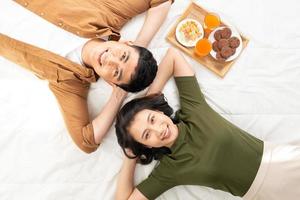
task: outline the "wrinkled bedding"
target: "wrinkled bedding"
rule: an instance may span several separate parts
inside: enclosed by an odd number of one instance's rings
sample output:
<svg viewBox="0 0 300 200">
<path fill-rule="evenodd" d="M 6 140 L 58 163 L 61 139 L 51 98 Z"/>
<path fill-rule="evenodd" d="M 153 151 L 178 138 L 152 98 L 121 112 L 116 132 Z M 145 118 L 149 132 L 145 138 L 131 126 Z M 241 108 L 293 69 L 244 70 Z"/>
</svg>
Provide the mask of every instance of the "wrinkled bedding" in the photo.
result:
<svg viewBox="0 0 300 200">
<path fill-rule="evenodd" d="M 80 151 L 72 142 L 67 131 L 55 99 L 47 86 L 47 82 L 39 79 L 29 72 L 7 60 L 0 58 L 0 200 L 17 200 L 21 199 L 40 200 L 55 200 L 59 199 L 70 200 L 108 200 L 113 199 L 116 186 L 117 175 L 122 164 L 122 153 L 117 143 L 113 127 L 98 150 L 92 154 L 86 154 Z M 267 141 L 300 144 L 300 18 L 296 15 L 300 9 L 300 3 L 295 0 L 286 1 L 256 0 L 226 0 L 222 1 L 212 0 L 196 1 L 207 9 L 220 13 L 221 17 L 228 20 L 250 39 L 250 43 L 225 77 L 221 79 L 200 64 L 187 57 L 188 61 L 194 68 L 203 92 L 209 104 L 218 112 L 227 119 L 257 137 Z M 54 52 L 63 56 L 86 41 L 53 25 L 32 13 L 10 0 L 0 0 L 0 32 L 15 38 Z M 162 200 L 170 199 L 175 200 L 183 199 L 192 200 L 234 200 L 241 199 L 224 192 L 198 186 L 178 186 L 168 191 L 158 198 Z M 167 19 L 151 43 L 149 47 L 159 62 L 170 45 L 165 39 L 166 34 L 187 6 L 192 0 L 175 0 Z M 110 95 L 111 87 L 101 80 L 91 86 L 88 100 L 91 117 L 95 117 Z M 137 30 L 142 26 L 145 14 L 136 17 L 122 29 L 122 39 L 134 39 L 137 34 Z M 178 108 L 177 91 L 173 80 L 170 80 L 165 87 L 164 92 L 169 102 L 174 108 Z M 149 174 L 155 163 L 150 165 L 137 167 L 135 181 L 140 182 Z M 137 95 L 130 94 L 128 100 Z"/>
</svg>

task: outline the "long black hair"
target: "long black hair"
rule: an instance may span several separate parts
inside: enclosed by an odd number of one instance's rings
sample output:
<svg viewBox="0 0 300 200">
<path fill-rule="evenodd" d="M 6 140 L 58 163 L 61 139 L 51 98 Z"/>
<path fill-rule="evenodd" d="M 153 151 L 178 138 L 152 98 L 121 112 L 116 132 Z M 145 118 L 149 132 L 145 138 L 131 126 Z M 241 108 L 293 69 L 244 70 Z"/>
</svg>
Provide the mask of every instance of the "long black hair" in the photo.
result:
<svg viewBox="0 0 300 200">
<path fill-rule="evenodd" d="M 170 149 L 166 147 L 154 148 L 150 148 L 138 142 L 129 134 L 128 129 L 134 119 L 135 115 L 139 112 L 145 109 L 160 111 L 171 118 L 172 113 L 173 115 L 173 110 L 168 104 L 163 94 L 158 94 L 158 93 L 139 98 L 137 98 L 132 100 L 123 106 L 123 107 L 119 112 L 117 116 L 115 127 L 119 145 L 121 146 L 125 155 L 129 158 L 138 158 L 141 164 L 148 164 L 154 159 L 156 160 L 161 158 L 162 155 L 171 153 Z M 135 156 L 133 157 L 127 154 L 128 153 L 124 150 L 129 147 Z"/>
</svg>

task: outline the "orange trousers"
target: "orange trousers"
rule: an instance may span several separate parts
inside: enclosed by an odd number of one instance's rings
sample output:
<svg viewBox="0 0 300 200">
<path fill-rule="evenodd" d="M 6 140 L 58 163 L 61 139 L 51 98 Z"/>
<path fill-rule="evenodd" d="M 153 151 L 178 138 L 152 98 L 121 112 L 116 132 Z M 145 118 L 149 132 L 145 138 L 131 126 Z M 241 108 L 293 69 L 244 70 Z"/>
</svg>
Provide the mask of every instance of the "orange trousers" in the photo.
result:
<svg viewBox="0 0 300 200">
<path fill-rule="evenodd" d="M 65 58 L 48 51 L 14 39 L 0 33 L 0 55 L 9 60 L 31 71 L 40 78 L 49 81 L 49 87 L 54 94 L 60 107 L 66 125 L 71 137 L 78 147 L 85 152 L 89 153 L 95 151 L 99 145 L 95 143 L 93 128 L 89 116 L 87 104 L 87 95 L 89 88 L 91 82 L 96 82 L 95 72 L 91 69 L 72 62 Z"/>
</svg>

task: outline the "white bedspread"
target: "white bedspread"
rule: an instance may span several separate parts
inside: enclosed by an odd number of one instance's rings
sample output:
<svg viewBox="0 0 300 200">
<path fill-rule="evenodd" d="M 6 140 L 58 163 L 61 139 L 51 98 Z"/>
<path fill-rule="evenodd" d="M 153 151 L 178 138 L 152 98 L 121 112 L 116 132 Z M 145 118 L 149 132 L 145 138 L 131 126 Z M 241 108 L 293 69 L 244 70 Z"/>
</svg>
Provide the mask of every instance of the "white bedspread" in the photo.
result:
<svg viewBox="0 0 300 200">
<path fill-rule="evenodd" d="M 99 149 L 94 153 L 89 155 L 82 152 L 73 144 L 63 122 L 56 100 L 48 88 L 46 81 L 41 81 L 29 72 L 5 59 L 0 56 L 0 200 L 22 200 L 26 199 L 35 200 L 108 200 L 113 199 L 116 185 L 116 178 L 122 162 L 122 153 L 116 141 L 114 130 L 111 130 Z M 224 79 L 219 78 L 207 69 L 188 57 L 187 58 L 196 71 L 202 90 L 209 104 L 218 112 L 230 121 L 254 135 L 264 140 L 278 142 L 295 142 L 300 141 L 300 19 L 297 14 L 300 9 L 300 3 L 296 0 L 282 1 L 262 0 L 197 0 L 201 5 L 220 14 L 232 23 L 251 40 L 249 45 L 228 73 Z M 10 36 L 63 55 L 82 44 L 85 40 L 58 28 L 13 2 L 9 0 L 0 0 L 0 32 Z M 172 189 L 163 194 L 159 199 L 186 200 L 230 200 L 239 199 L 227 193 L 204 187 L 194 186 L 180 186 Z M 149 46 L 156 58 L 160 60 L 170 45 L 164 38 L 171 27 L 187 6 L 192 0 L 175 0 L 171 10 L 166 21 Z M 101 81 L 92 85 L 89 95 L 89 106 L 92 117 L 96 116 L 109 96 L 110 86 Z M 134 39 L 137 30 L 141 27 L 145 15 L 140 15 L 126 25 L 122 32 L 123 38 Z M 177 93 L 176 88 L 171 79 L 164 90 L 171 105 L 178 109 Z M 138 166 L 136 173 L 136 181 L 139 182 L 147 176 L 154 164 L 147 166 Z"/>
</svg>

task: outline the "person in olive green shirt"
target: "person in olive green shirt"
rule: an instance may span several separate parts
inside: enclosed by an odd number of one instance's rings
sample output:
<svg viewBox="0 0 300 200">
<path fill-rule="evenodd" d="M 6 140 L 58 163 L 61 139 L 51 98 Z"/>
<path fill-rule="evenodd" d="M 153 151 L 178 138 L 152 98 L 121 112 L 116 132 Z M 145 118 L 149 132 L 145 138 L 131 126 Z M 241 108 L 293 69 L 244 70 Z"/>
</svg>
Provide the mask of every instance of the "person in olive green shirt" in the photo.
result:
<svg viewBox="0 0 300 200">
<path fill-rule="evenodd" d="M 119 177 L 117 186 L 116 199 L 132 199 L 136 200 L 149 199 L 154 199 L 174 186 L 183 185 L 197 185 L 211 187 L 215 189 L 222 190 L 245 199 L 283 199 L 296 200 L 300 194 L 297 188 L 300 184 L 300 146 L 277 145 L 262 141 L 237 127 L 219 115 L 207 104 L 192 70 L 179 52 L 174 49 L 170 49 L 162 62 L 164 66 L 163 71 L 164 77 L 159 77 L 150 89 L 148 96 L 132 100 L 123 107 L 117 116 L 116 129 L 118 141 L 126 156 Z M 165 83 L 171 75 L 174 75 L 180 98 L 180 110 L 176 112 L 175 118 L 171 118 L 173 111 L 164 98 L 163 94 L 155 93 L 160 91 Z M 134 189 L 133 184 L 133 178 L 136 161 L 137 159 L 143 164 L 149 164 L 154 159 L 159 159 L 159 164 L 154 169 L 151 174 Z M 278 165 L 278 159 L 285 154 L 285 159 Z"/>
</svg>

